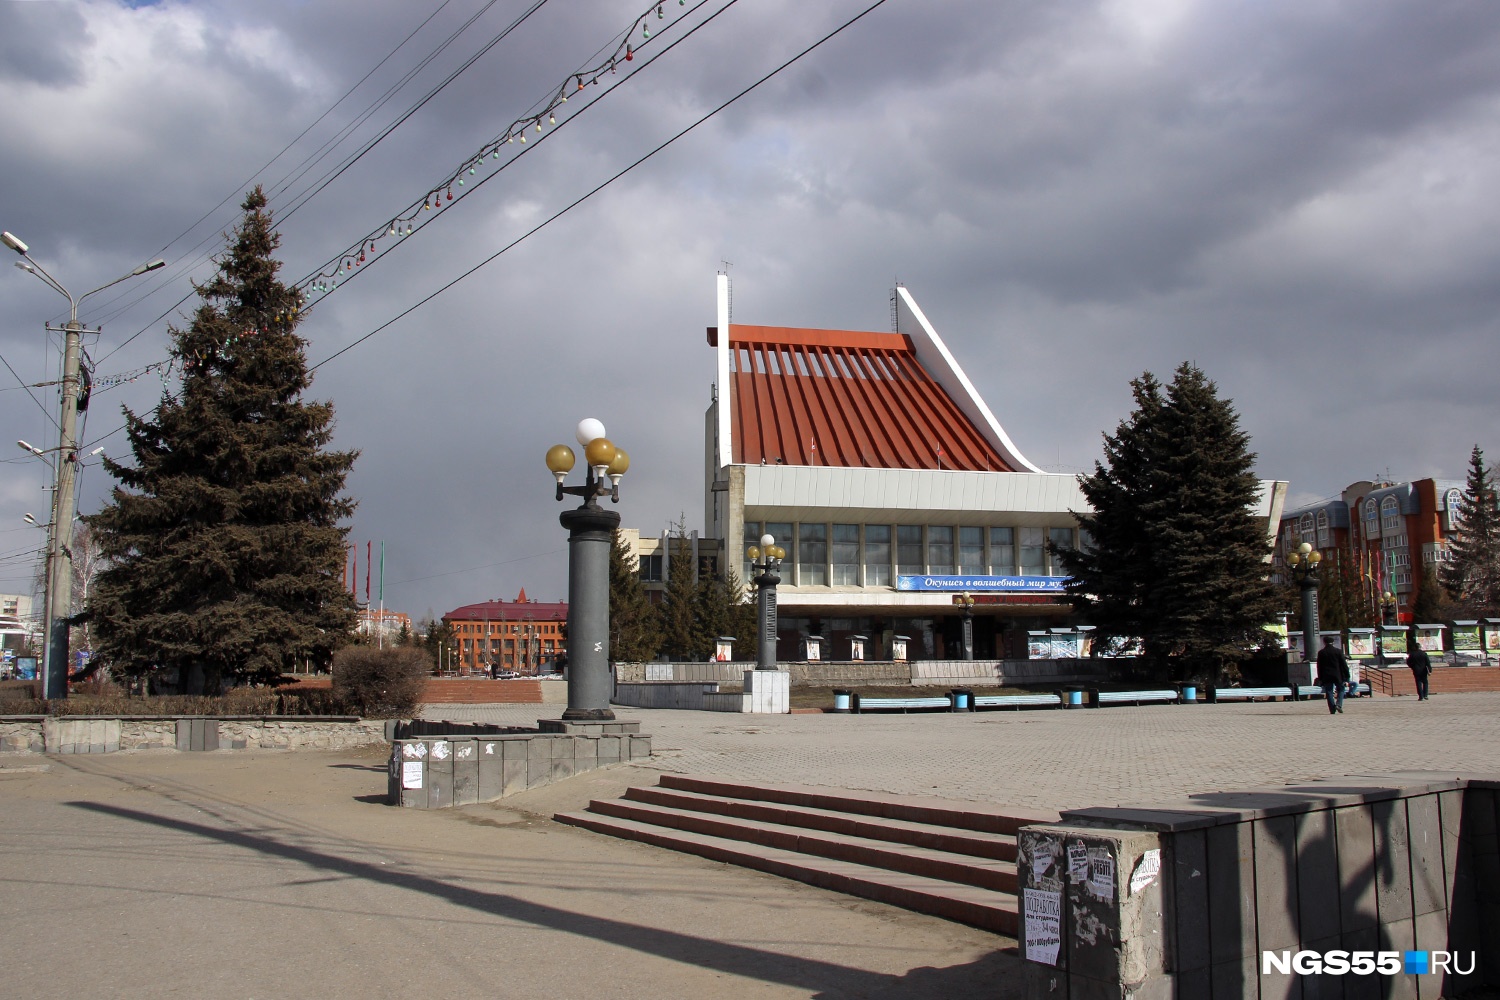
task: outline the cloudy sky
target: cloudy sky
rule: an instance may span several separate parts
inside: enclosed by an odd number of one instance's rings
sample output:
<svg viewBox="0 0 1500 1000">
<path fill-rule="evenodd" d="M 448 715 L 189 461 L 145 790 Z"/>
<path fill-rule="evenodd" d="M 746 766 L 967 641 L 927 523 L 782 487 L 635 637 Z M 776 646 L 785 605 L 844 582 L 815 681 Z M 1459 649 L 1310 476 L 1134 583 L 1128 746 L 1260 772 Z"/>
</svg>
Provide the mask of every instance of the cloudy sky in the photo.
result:
<svg viewBox="0 0 1500 1000">
<path fill-rule="evenodd" d="M 702 425 L 715 371 L 703 329 L 714 322 L 714 274 L 728 264 L 736 322 L 886 331 L 893 282 L 910 289 L 1028 459 L 1051 471 L 1084 471 L 1130 406 L 1129 379 L 1193 360 L 1236 402 L 1266 478 L 1290 479 L 1294 502 L 1322 498 L 1361 478 L 1461 477 L 1473 443 L 1500 459 L 1497 314 L 1500 281 L 1500 10 L 1492 2 L 889 1 L 685 137 L 460 282 L 318 369 L 313 395 L 337 406 L 337 444 L 362 451 L 349 485 L 360 503 L 350 538 L 386 543 L 386 605 L 418 615 L 492 597 L 564 597 L 565 544 L 542 455 L 584 416 L 598 416 L 634 460 L 620 508 L 626 522 L 654 535 L 680 514 L 701 528 Z M 264 182 L 282 222 L 284 278 L 300 280 L 411 205 L 616 43 L 647 6 L 621 0 L 263 0 L 126 4 L 101 0 L 0 0 L 0 226 L 29 242 L 33 256 L 77 294 L 160 255 L 172 266 L 87 300 L 81 312 L 100 382 L 161 361 L 189 276 L 202 278 L 249 182 Z M 510 167 L 490 159 L 426 225 L 323 299 L 300 327 L 316 364 L 438 291 L 865 8 L 872 0 L 667 2 L 639 56 L 570 102 Z M 34 277 L 7 266 L 0 281 L 0 406 L 7 437 L 55 447 L 55 388 L 19 388 L 58 377 L 58 346 L 42 325 L 66 317 L 66 303 Z M 47 466 L 14 450 L 0 465 L 0 590 L 26 590 L 40 534 L 21 515 L 46 511 Z M 124 459 L 120 405 L 148 411 L 164 389 L 157 372 L 96 393 L 82 439 Z M 83 475 L 81 509 L 97 510 L 111 483 L 96 466 Z M 332 172 L 387 129 L 385 137 L 330 181 Z"/>
</svg>

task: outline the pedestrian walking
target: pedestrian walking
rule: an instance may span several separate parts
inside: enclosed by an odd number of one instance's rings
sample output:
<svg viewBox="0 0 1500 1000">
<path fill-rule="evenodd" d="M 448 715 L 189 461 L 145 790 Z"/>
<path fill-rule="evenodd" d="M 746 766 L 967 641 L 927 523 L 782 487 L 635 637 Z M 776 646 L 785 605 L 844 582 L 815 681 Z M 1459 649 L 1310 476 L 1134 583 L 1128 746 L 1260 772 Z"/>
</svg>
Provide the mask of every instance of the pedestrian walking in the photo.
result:
<svg viewBox="0 0 1500 1000">
<path fill-rule="evenodd" d="M 1345 689 L 1350 676 L 1348 661 L 1337 640 L 1331 637 L 1325 641 L 1316 658 L 1319 683 L 1323 690 L 1331 714 L 1342 714 Z"/>
<path fill-rule="evenodd" d="M 1415 647 L 1408 654 L 1407 663 L 1413 674 L 1419 701 L 1424 701 L 1428 699 L 1430 675 L 1432 671 L 1432 664 L 1428 653 L 1419 647 Z"/>
</svg>

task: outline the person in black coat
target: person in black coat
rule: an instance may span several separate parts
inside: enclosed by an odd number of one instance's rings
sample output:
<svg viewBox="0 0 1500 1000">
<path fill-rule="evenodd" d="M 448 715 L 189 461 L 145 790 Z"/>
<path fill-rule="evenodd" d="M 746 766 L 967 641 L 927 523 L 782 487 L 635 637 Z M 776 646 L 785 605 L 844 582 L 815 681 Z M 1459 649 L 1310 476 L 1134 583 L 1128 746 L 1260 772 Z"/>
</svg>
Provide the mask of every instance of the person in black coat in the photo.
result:
<svg viewBox="0 0 1500 1000">
<path fill-rule="evenodd" d="M 1427 700 L 1429 691 L 1429 680 L 1432 669 L 1432 664 L 1428 653 L 1419 647 L 1414 647 L 1408 654 L 1407 663 L 1413 674 L 1419 700 Z"/>
<path fill-rule="evenodd" d="M 1342 714 L 1343 708 L 1344 692 L 1350 676 L 1348 661 L 1336 639 L 1327 639 L 1319 652 L 1316 660 L 1319 684 L 1323 689 L 1329 708 L 1330 714 Z"/>
</svg>

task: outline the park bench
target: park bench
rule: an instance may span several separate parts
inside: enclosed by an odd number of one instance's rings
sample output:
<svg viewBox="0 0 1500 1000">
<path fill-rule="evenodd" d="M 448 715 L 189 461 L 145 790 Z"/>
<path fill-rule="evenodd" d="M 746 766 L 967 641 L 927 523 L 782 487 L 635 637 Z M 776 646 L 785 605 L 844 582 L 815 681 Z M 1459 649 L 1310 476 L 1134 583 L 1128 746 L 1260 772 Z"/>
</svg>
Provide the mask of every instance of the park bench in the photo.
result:
<svg viewBox="0 0 1500 1000">
<path fill-rule="evenodd" d="M 952 711 L 952 702 L 949 697 L 908 697 L 862 698 L 855 693 L 851 699 L 851 710 L 857 714 L 867 711 L 890 711 L 933 710 Z"/>
<path fill-rule="evenodd" d="M 1060 707 L 1062 703 L 1061 695 L 1053 694 L 1018 694 L 1016 695 L 978 695 L 973 697 L 973 705 L 975 710 L 986 708 L 1004 708 L 1019 709 L 1025 707 Z"/>
<path fill-rule="evenodd" d="M 1091 705 L 1096 708 L 1108 704 L 1123 704 L 1138 705 L 1146 703 L 1174 703 L 1180 700 L 1180 692 L 1175 689 L 1160 689 L 1156 690 L 1126 691 L 1091 691 Z"/>
<path fill-rule="evenodd" d="M 1214 689 L 1214 700 L 1219 702 L 1232 700 L 1253 701 L 1260 699 L 1291 699 L 1293 695 L 1293 689 L 1287 686 L 1268 686 L 1266 687 L 1227 687 Z"/>
<path fill-rule="evenodd" d="M 1309 699 L 1320 698 L 1324 697 L 1322 686 L 1316 685 L 1300 685 L 1296 690 L 1298 697 Z M 1358 683 L 1354 689 L 1354 696 L 1369 696 L 1371 691 L 1369 684 L 1365 683 Z"/>
</svg>

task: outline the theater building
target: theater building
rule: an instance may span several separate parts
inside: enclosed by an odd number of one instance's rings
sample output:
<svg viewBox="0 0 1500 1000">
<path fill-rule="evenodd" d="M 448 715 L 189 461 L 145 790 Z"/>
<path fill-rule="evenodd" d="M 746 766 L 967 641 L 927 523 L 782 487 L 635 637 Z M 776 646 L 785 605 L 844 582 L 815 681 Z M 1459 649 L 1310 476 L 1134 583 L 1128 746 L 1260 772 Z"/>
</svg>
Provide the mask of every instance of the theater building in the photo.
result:
<svg viewBox="0 0 1500 1000">
<path fill-rule="evenodd" d="M 717 326 L 707 332 L 717 360 L 716 392 L 706 420 L 705 522 L 709 534 L 724 541 L 723 561 L 747 581 L 753 576 L 744 549 L 768 533 L 787 551 L 779 594 L 780 660 L 802 659 L 802 638 L 821 637 L 823 659 L 848 659 L 857 637 L 865 637 L 866 659 L 890 659 L 904 636 L 911 659 L 962 659 L 963 598 L 973 597 L 975 658 L 1026 658 L 1029 632 L 1080 625 L 1063 594 L 1064 575 L 1050 549 L 1079 543 L 1075 511 L 1088 508 L 1075 475 L 1046 473 L 1023 456 L 904 286 L 893 291 L 893 332 L 865 332 L 748 325 L 730 322 L 728 277 L 718 276 Z M 1264 483 L 1257 513 L 1266 520 L 1268 544 L 1279 519 L 1286 484 Z"/>
</svg>

